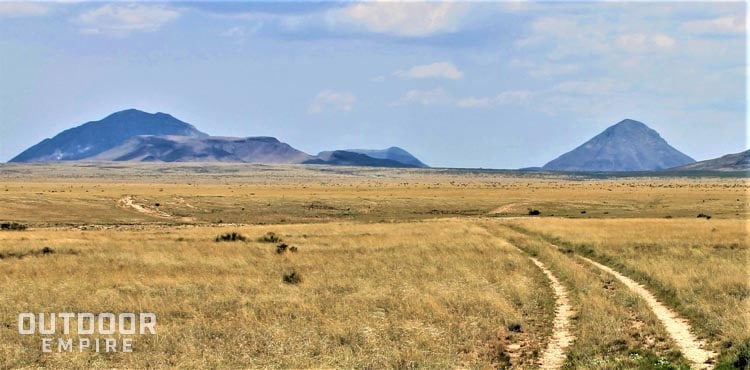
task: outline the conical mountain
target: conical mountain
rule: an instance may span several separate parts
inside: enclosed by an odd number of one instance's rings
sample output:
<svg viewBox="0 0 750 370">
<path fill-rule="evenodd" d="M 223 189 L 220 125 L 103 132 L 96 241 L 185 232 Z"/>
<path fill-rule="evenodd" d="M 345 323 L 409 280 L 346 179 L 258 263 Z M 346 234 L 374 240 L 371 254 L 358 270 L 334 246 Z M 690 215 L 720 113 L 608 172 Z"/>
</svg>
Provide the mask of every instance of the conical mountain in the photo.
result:
<svg viewBox="0 0 750 370">
<path fill-rule="evenodd" d="M 564 171 L 652 171 L 680 166 L 696 162 L 692 158 L 682 153 L 667 143 L 657 132 L 641 122 L 629 119 L 625 119 L 609 128 L 573 150 L 562 155 L 544 166 L 543 170 Z"/>
</svg>

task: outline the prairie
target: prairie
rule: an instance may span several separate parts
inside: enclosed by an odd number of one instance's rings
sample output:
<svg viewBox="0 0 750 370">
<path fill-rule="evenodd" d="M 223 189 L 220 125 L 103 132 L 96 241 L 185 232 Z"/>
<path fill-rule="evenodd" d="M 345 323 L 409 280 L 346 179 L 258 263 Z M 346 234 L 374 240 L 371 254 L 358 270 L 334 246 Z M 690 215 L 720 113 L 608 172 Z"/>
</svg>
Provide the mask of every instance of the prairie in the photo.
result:
<svg viewBox="0 0 750 370">
<path fill-rule="evenodd" d="M 684 368 L 692 366 L 643 300 L 611 276 L 581 261 L 577 256 L 590 257 L 640 282 L 683 318 L 718 356 L 708 366 L 740 367 L 749 354 L 747 183 L 743 177 L 662 177 L 563 175 L 506 171 L 428 169 L 374 169 L 345 167 L 175 164 L 106 164 L 0 165 L 0 222 L 24 224 L 26 230 L 0 230 L 0 269 L 4 287 L 0 294 L 0 362 L 9 367 L 273 367 L 278 368 L 347 367 L 370 368 L 418 367 L 535 368 L 552 337 L 557 301 L 549 280 L 529 257 L 537 258 L 567 288 L 574 313 L 569 330 L 573 338 L 562 359 L 566 368 Z M 39 335 L 18 335 L 17 315 L 22 312 L 134 312 L 156 312 L 158 335 L 135 336 L 134 353 L 41 352 Z M 238 233 L 246 240 L 216 241 L 224 233 Z M 271 231 L 282 240 L 266 243 L 260 239 Z M 278 243 L 296 248 L 277 253 Z"/>
</svg>

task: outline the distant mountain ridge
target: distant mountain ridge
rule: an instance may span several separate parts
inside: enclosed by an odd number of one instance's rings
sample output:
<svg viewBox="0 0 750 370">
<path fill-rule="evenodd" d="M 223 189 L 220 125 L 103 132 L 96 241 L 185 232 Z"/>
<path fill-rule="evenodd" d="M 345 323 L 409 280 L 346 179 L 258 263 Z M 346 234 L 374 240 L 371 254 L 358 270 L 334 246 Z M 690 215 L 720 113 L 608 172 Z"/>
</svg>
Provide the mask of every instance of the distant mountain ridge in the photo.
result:
<svg viewBox="0 0 750 370">
<path fill-rule="evenodd" d="M 328 151 L 319 153 L 315 158 L 307 160 L 301 163 L 308 164 L 343 165 L 348 166 L 390 167 L 418 167 L 416 166 L 390 159 L 378 158 L 374 158 L 365 154 L 344 150 L 336 150 L 334 151 Z"/>
<path fill-rule="evenodd" d="M 99 161 L 149 161 L 172 162 L 234 162 L 257 163 L 299 163 L 313 157 L 271 137 L 250 137 L 246 138 L 205 136 L 207 137 L 141 135 L 131 138 L 121 145 L 100 154 L 89 159 Z"/>
<path fill-rule="evenodd" d="M 429 167 L 404 149 L 394 146 L 382 150 L 364 149 L 345 149 L 345 151 L 364 154 L 374 158 L 391 160 L 406 164 L 410 166 L 424 168 Z"/>
<path fill-rule="evenodd" d="M 641 122 L 630 119 L 626 119 L 610 127 L 578 147 L 545 164 L 541 169 L 556 171 L 649 171 L 665 169 L 688 164 L 696 162 L 692 158 L 680 152 L 667 143 L 658 133 Z"/>
<path fill-rule="evenodd" d="M 170 115 L 161 112 L 152 114 L 133 109 L 130 109 L 114 113 L 98 121 L 91 121 L 79 126 L 64 131 L 50 139 L 46 139 L 26 150 L 10 160 L 12 162 L 74 161 L 90 158 L 115 147 L 134 136 L 141 135 L 175 135 L 193 137 L 204 137 L 209 136 L 198 130 L 193 126 L 177 119 Z"/>
<path fill-rule="evenodd" d="M 690 171 L 694 170 L 709 171 L 746 171 L 750 170 L 750 149 L 739 153 L 728 154 L 721 157 L 697 162 L 677 167 L 672 168 L 669 170 L 683 170 Z"/>
<path fill-rule="evenodd" d="M 200 131 L 193 126 L 165 113 L 149 113 L 134 109 L 127 109 L 110 115 L 98 121 L 92 121 L 64 131 L 33 146 L 13 158 L 10 162 L 96 161 L 226 162 L 263 163 L 297 163 L 389 167 L 424 167 L 423 163 L 401 148 L 393 147 L 383 150 L 357 149 L 363 153 L 352 151 L 342 151 L 324 152 L 317 156 L 310 155 L 272 137 L 214 137 Z"/>
</svg>

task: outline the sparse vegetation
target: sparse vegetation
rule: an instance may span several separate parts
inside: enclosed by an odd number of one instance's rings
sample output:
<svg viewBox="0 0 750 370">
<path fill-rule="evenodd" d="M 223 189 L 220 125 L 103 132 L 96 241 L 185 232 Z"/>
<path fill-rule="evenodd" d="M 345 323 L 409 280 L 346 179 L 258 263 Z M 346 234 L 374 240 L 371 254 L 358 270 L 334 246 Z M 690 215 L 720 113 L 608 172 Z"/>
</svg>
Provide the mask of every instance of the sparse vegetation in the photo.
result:
<svg viewBox="0 0 750 370">
<path fill-rule="evenodd" d="M 0 230 L 26 230 L 27 226 L 27 225 L 17 223 L 13 222 L 8 222 L 10 223 L 0 223 Z"/>
<path fill-rule="evenodd" d="M 259 238 L 258 239 L 259 242 L 266 243 L 277 243 L 282 241 L 282 240 L 276 233 L 272 232 L 267 232 L 266 234 Z"/>
<path fill-rule="evenodd" d="M 290 271 L 292 272 L 288 272 L 283 275 L 283 279 L 284 283 L 288 284 L 292 284 L 292 285 L 301 283 L 302 281 L 301 275 L 295 271 Z"/>
<path fill-rule="evenodd" d="M 229 232 L 231 233 L 227 233 L 217 236 L 215 239 L 216 242 L 227 241 L 245 241 L 246 237 L 236 232 Z"/>
</svg>

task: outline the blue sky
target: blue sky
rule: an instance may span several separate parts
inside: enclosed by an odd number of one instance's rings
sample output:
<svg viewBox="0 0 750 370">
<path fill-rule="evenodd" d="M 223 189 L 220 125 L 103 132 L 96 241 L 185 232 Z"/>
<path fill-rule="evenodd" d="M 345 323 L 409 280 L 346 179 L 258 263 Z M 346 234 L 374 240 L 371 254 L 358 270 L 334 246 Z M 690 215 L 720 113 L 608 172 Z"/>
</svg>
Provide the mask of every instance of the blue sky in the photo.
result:
<svg viewBox="0 0 750 370">
<path fill-rule="evenodd" d="M 401 146 L 432 166 L 510 168 L 542 165 L 624 118 L 638 119 L 656 130 L 676 148 L 699 160 L 747 149 L 746 108 L 746 5 L 742 3 L 662 2 L 543 3 L 521 2 L 445 2 L 243 3 L 239 2 L 127 3 L 83 2 L 27 3 L 0 2 L 0 161 L 6 161 L 26 148 L 65 129 L 128 108 L 169 113 L 211 134 L 238 136 L 272 135 L 310 154 L 332 149 Z"/>
</svg>

